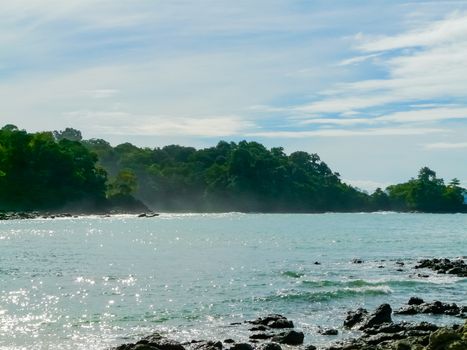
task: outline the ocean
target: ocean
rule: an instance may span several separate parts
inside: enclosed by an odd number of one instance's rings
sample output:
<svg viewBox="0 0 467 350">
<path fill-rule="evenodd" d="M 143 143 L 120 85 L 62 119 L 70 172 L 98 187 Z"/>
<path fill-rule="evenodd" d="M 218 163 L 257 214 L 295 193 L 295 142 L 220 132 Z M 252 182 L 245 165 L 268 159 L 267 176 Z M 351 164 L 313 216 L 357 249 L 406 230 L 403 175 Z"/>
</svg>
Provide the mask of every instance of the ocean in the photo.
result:
<svg viewBox="0 0 467 350">
<path fill-rule="evenodd" d="M 280 313 L 292 320 L 305 334 L 305 344 L 324 345 L 356 334 L 341 327 L 347 311 L 362 307 L 370 310 L 387 301 L 395 310 L 406 303 L 411 296 L 418 296 L 428 301 L 438 300 L 466 305 L 467 279 L 413 269 L 418 259 L 437 257 L 457 258 L 467 255 L 467 214 L 405 214 L 386 213 L 318 214 L 165 214 L 152 218 L 138 218 L 128 215 L 104 217 L 16 220 L 0 222 L 0 349 L 102 349 L 136 340 L 155 331 L 161 332 L 176 340 L 208 339 L 217 340 L 232 338 L 238 341 L 249 339 L 247 324 L 231 325 L 271 313 Z M 397 320 L 417 321 L 426 320 L 442 325 L 460 321 L 448 316 L 426 316 L 393 316 Z M 319 327 L 339 329 L 338 336 L 324 336 L 317 333 Z"/>
</svg>

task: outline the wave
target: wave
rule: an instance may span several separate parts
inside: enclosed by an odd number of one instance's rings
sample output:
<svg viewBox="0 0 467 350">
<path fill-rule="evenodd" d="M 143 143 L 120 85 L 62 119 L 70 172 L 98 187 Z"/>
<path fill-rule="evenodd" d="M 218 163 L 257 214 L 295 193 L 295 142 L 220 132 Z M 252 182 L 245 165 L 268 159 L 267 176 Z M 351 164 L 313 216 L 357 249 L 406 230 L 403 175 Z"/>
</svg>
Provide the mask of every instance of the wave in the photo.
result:
<svg viewBox="0 0 467 350">
<path fill-rule="evenodd" d="M 345 288 L 333 290 L 313 292 L 311 291 L 298 291 L 294 290 L 286 291 L 282 291 L 274 295 L 255 298 L 255 301 L 266 302 L 286 301 L 289 302 L 320 302 L 341 299 L 351 298 L 359 296 L 371 296 L 386 295 L 392 293 L 392 289 L 387 286 L 368 286 L 370 287 L 356 288 Z"/>
<path fill-rule="evenodd" d="M 298 272 L 289 270 L 287 271 L 283 271 L 281 274 L 284 276 L 295 278 L 299 278 L 305 276 L 305 274 L 301 272 Z"/>
<path fill-rule="evenodd" d="M 360 279 L 356 280 L 345 281 L 325 280 L 316 280 L 318 281 L 303 280 L 302 284 L 309 287 L 318 288 L 336 287 L 345 288 L 373 287 L 411 287 L 416 285 L 430 283 L 429 281 L 407 280 L 392 280 L 372 281 L 368 281 Z"/>
</svg>

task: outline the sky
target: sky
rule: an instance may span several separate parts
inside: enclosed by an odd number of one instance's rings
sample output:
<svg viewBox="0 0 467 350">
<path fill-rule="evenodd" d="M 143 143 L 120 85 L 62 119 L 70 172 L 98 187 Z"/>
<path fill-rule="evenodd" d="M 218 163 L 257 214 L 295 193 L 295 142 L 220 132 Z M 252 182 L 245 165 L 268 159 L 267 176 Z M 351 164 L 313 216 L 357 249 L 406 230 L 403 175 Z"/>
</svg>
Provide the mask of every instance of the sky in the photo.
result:
<svg viewBox="0 0 467 350">
<path fill-rule="evenodd" d="M 447 181 L 456 177 L 467 187 L 467 1 L 388 1 L 210 0 L 189 1 L 181 0 L 14 0 L 0 4 L 0 125 L 13 124 L 28 131 L 59 130 L 70 127 L 81 130 L 85 138 L 104 138 L 114 145 L 125 142 L 150 147 L 178 144 L 201 148 L 215 145 L 219 140 L 236 141 L 244 140 L 261 142 L 268 147 L 283 146 L 288 153 L 298 150 L 316 153 L 347 182 L 369 191 L 415 177 L 421 167 L 428 166 Z"/>
</svg>

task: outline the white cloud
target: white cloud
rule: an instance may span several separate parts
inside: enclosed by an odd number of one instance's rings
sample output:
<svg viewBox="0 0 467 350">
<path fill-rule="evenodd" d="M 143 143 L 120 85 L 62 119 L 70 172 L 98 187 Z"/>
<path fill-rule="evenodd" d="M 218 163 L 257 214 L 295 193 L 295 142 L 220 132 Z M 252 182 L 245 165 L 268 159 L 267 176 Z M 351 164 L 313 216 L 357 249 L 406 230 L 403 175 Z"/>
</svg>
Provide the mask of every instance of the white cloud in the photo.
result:
<svg viewBox="0 0 467 350">
<path fill-rule="evenodd" d="M 359 45 L 358 48 L 362 51 L 385 51 L 404 48 L 421 47 L 430 47 L 455 43 L 466 40 L 467 36 L 467 23 L 465 14 L 455 14 L 434 23 L 430 23 L 424 28 L 414 30 L 398 35 L 384 37 L 376 39 L 371 39 L 366 42 Z"/>
<path fill-rule="evenodd" d="M 397 112 L 387 115 L 382 116 L 374 119 L 376 121 L 395 122 L 399 123 L 420 122 L 426 122 L 439 121 L 453 119 L 467 119 L 467 107 L 463 108 L 440 108 L 426 109 L 406 111 Z"/>
<path fill-rule="evenodd" d="M 381 53 L 376 53 L 372 54 L 354 57 L 340 61 L 338 65 L 343 66 L 351 65 L 364 62 L 376 57 L 381 56 Z"/>
<path fill-rule="evenodd" d="M 268 131 L 249 133 L 246 135 L 252 137 L 285 138 L 296 138 L 319 137 L 346 137 L 379 136 L 395 136 L 418 135 L 423 135 L 435 133 L 449 133 L 449 129 L 437 128 L 404 127 L 406 128 L 376 128 L 352 130 L 344 129 L 323 129 L 308 131 Z"/>
<path fill-rule="evenodd" d="M 450 143 L 442 142 L 437 142 L 439 143 L 435 143 L 425 144 L 424 147 L 428 149 L 446 149 L 450 150 L 455 149 L 462 149 L 467 148 L 467 142 Z"/>
<path fill-rule="evenodd" d="M 324 92 L 321 97 L 312 102 L 291 108 L 292 112 L 313 113 L 344 113 L 348 111 L 361 111 L 366 109 L 387 106 L 394 104 L 408 103 L 413 104 L 442 99 L 467 99 L 467 53 L 467 13 L 447 17 L 435 23 L 426 24 L 424 27 L 398 35 L 390 36 L 378 39 L 368 39 L 358 48 L 364 52 L 378 52 L 371 54 L 349 59 L 346 63 L 352 63 L 354 59 L 359 60 L 364 60 L 372 55 L 378 55 L 396 48 L 404 50 L 379 57 L 378 65 L 380 69 L 385 69 L 388 77 L 377 79 L 368 79 L 336 85 L 333 89 Z"/>
<path fill-rule="evenodd" d="M 255 127 L 254 123 L 237 116 L 199 116 L 183 117 L 167 115 L 136 115 L 126 112 L 102 111 L 73 111 L 65 114 L 65 117 L 71 120 L 79 120 L 82 122 L 88 122 L 93 124 L 94 130 L 102 134 L 109 135 L 155 135 L 174 136 L 181 135 L 190 136 L 209 137 L 230 136 L 239 134 Z"/>
</svg>

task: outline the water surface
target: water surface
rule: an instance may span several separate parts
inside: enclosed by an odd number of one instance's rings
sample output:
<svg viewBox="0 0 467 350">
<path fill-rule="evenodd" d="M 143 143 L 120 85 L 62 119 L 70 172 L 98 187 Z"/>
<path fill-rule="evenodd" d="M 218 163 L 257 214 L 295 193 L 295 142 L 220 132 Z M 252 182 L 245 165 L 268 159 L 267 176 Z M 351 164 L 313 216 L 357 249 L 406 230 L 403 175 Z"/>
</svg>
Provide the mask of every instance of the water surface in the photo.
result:
<svg viewBox="0 0 467 350">
<path fill-rule="evenodd" d="M 239 322 L 272 312 L 284 314 L 306 333 L 305 343 L 325 344 L 338 338 L 316 335 L 318 327 L 338 327 L 343 338 L 352 334 L 341 328 L 346 311 L 361 306 L 371 309 L 386 301 L 396 308 L 407 302 L 409 297 L 416 295 L 425 299 L 464 303 L 467 292 L 467 279 L 431 274 L 429 278 L 420 278 L 412 267 L 421 257 L 455 257 L 467 255 L 467 215 L 396 214 L 392 213 L 287 215 L 233 214 L 164 214 L 155 218 L 137 218 L 128 216 L 25 220 L 0 222 L 0 349 L 100 349 L 134 340 L 156 330 L 162 331 L 179 340 L 232 338 L 245 341 L 249 334 L 245 326 L 228 326 L 232 322 Z M 428 318 L 438 323 L 453 323 L 450 317 Z M 404 317 L 398 319 L 419 320 L 425 317 Z M 363 259 L 363 264 L 351 263 L 354 258 Z M 402 268 L 397 261 L 404 261 Z"/>
</svg>

